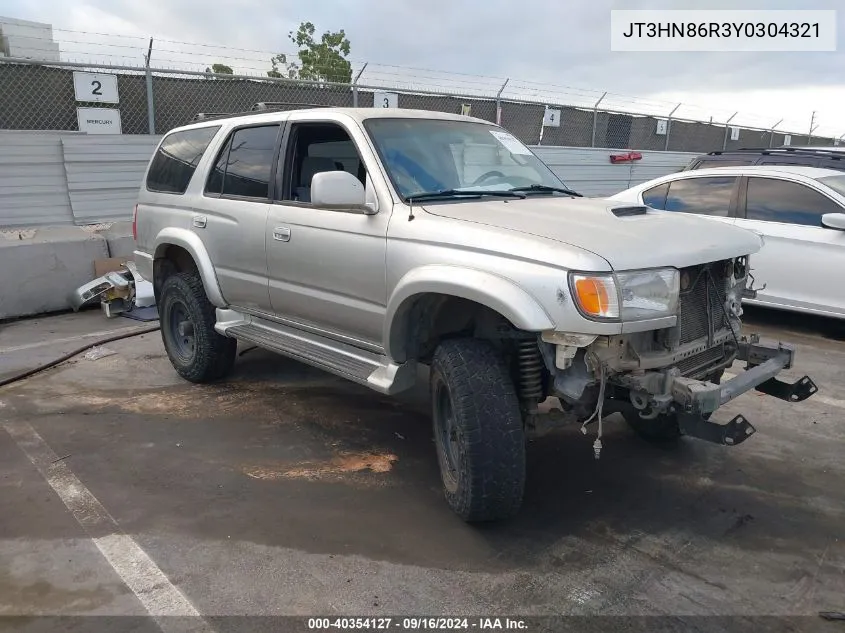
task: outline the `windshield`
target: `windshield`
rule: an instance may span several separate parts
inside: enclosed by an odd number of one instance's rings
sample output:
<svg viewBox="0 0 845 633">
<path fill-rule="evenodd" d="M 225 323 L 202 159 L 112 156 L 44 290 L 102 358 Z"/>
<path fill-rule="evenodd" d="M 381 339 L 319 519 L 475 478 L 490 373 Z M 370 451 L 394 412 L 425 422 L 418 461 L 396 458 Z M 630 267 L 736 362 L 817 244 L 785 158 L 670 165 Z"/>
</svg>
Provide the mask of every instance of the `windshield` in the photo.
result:
<svg viewBox="0 0 845 633">
<path fill-rule="evenodd" d="M 366 120 L 365 125 L 397 191 L 405 199 L 413 195 L 428 192 L 467 190 L 505 191 L 534 185 L 557 188 L 565 187 L 561 180 L 524 145 L 512 135 L 500 128 L 485 124 L 461 121 L 403 118 L 375 118 Z"/>
<path fill-rule="evenodd" d="M 845 174 L 842 175 L 828 176 L 817 179 L 818 181 L 842 195 L 845 195 Z"/>
</svg>

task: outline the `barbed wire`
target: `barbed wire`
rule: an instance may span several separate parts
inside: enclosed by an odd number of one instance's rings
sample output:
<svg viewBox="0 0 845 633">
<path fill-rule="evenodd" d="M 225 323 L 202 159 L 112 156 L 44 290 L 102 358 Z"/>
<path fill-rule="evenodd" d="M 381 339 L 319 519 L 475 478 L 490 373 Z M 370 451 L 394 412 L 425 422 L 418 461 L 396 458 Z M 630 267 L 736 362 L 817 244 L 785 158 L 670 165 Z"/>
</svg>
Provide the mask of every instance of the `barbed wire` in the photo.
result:
<svg viewBox="0 0 845 633">
<path fill-rule="evenodd" d="M 439 92 L 445 94 L 487 98 L 495 97 L 523 101 L 531 100 L 592 110 L 598 101 L 601 111 L 615 111 L 635 115 L 696 121 L 723 126 L 729 124 L 766 130 L 775 125 L 777 130 L 810 128 L 810 121 L 799 121 L 793 115 L 776 122 L 774 116 L 689 103 L 629 95 L 589 88 L 538 81 L 385 63 L 350 58 L 333 64 L 324 64 L 320 70 L 328 73 L 351 65 L 353 79 L 360 74 L 359 83 L 394 90 Z M 231 68 L 236 75 L 264 77 L 273 69 L 271 59 L 280 54 L 285 56 L 288 63 L 299 64 L 297 51 L 275 51 L 189 41 L 153 36 L 152 66 L 180 70 L 203 71 L 217 63 Z M 151 37 L 139 35 L 119 35 L 53 27 L 63 61 L 79 63 L 99 63 L 142 67 Z M 839 117 L 815 113 L 814 134 L 840 136 L 831 122 Z M 32 50 L 55 53 L 55 49 L 28 47 Z"/>
</svg>

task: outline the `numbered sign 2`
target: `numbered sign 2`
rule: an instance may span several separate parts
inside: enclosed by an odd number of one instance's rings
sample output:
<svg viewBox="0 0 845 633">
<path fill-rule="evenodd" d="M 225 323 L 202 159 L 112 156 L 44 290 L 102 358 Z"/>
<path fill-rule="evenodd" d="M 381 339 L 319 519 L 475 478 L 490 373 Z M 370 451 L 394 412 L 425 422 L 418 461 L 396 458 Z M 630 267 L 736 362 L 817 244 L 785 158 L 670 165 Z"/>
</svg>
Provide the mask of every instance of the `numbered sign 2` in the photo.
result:
<svg viewBox="0 0 845 633">
<path fill-rule="evenodd" d="M 378 108 L 398 108 L 398 94 L 396 93 L 377 91 L 373 93 L 374 97 L 374 102 L 373 107 Z"/>
<path fill-rule="evenodd" d="M 561 109 L 554 109 L 546 107 L 544 114 L 543 121 L 543 126 L 550 127 L 559 127 L 560 125 Z"/>
<path fill-rule="evenodd" d="M 74 88 L 76 101 L 82 102 L 119 103 L 117 79 L 116 75 L 97 73 L 74 72 Z"/>
</svg>

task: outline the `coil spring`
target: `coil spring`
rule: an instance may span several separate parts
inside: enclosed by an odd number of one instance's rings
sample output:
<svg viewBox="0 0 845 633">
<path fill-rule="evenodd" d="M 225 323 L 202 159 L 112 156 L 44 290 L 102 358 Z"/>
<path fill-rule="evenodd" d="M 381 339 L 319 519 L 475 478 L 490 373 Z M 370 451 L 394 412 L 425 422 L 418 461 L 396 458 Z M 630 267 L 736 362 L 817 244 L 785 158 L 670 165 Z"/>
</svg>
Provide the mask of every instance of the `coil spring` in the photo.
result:
<svg viewBox="0 0 845 633">
<path fill-rule="evenodd" d="M 543 393 L 542 371 L 543 363 L 539 348 L 536 341 L 531 339 L 517 341 L 517 353 L 519 372 L 520 399 L 538 401 L 542 399 Z"/>
</svg>

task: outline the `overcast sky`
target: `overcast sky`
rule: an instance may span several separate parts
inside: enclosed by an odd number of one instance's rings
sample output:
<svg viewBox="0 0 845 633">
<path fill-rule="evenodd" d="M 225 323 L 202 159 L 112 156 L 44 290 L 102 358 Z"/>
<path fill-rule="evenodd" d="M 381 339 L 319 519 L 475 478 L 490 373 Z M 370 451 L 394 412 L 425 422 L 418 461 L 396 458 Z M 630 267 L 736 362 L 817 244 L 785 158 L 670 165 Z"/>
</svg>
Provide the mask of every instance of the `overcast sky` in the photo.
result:
<svg viewBox="0 0 845 633">
<path fill-rule="evenodd" d="M 286 34 L 304 20 L 314 21 L 319 31 L 345 29 L 352 44 L 351 59 L 370 62 L 374 73 L 403 72 L 384 64 L 502 77 L 566 86 L 589 100 L 604 91 L 649 100 L 649 110 L 673 108 L 670 102 L 685 103 L 678 114 L 722 120 L 738 109 L 742 114 L 734 120 L 767 127 L 782 117 L 796 131 L 807 131 L 815 109 L 820 132 L 845 134 L 845 116 L 840 105 L 845 101 L 845 52 L 828 53 L 638 53 L 610 52 L 609 28 L 611 8 L 690 9 L 835 9 L 843 7 L 838 17 L 838 31 L 845 21 L 845 4 L 840 0 L 430 0 L 286 0 L 275 3 L 259 0 L 0 0 L 0 15 L 47 22 L 60 29 L 195 42 L 262 51 L 292 51 Z M 55 39 L 68 41 L 64 49 L 82 51 L 95 50 L 137 55 L 128 48 L 93 48 L 71 42 L 95 39 L 81 34 L 57 30 Z M 214 49 L 193 48 L 194 53 L 210 52 L 212 56 L 196 58 L 201 64 L 213 64 Z M 231 52 L 230 57 L 265 58 L 262 54 Z M 256 62 L 233 60 L 229 65 L 254 67 Z M 175 58 L 175 53 L 158 52 L 159 59 Z M 173 51 L 184 50 L 175 44 L 158 44 Z M 124 41 L 141 46 L 141 40 Z"/>
</svg>

